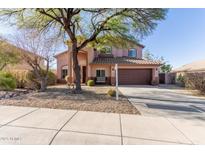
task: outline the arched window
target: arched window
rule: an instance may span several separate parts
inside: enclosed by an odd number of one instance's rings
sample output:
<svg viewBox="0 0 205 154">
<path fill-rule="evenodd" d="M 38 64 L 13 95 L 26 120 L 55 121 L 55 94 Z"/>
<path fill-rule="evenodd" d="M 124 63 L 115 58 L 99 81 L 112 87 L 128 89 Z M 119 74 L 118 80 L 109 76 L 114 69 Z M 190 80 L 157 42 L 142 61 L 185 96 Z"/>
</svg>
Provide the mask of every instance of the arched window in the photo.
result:
<svg viewBox="0 0 205 154">
<path fill-rule="evenodd" d="M 65 78 L 68 74 L 68 66 L 63 66 L 61 70 L 61 79 L 65 79 Z"/>
<path fill-rule="evenodd" d="M 137 50 L 135 49 L 129 49 L 128 53 L 128 57 L 135 57 L 136 59 L 137 55 Z"/>
</svg>

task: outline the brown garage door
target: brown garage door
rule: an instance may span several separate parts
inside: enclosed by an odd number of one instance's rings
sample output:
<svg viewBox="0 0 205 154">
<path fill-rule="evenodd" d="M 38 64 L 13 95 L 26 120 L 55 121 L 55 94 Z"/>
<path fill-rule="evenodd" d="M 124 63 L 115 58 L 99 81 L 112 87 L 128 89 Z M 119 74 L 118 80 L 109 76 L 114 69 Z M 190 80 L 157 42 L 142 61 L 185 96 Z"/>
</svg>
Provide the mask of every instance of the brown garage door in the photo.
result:
<svg viewBox="0 0 205 154">
<path fill-rule="evenodd" d="M 150 69 L 119 69 L 119 74 L 118 72 L 119 78 L 119 84 L 124 85 L 128 85 L 132 84 L 139 85 L 146 85 L 151 84 L 152 70 Z"/>
</svg>

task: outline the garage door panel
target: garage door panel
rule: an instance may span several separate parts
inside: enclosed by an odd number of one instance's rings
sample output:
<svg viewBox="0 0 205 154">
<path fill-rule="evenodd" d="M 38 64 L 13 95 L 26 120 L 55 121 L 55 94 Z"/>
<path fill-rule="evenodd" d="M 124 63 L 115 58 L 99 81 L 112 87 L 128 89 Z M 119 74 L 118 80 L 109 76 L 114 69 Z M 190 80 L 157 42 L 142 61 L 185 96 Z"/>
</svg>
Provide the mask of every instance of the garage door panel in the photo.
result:
<svg viewBox="0 0 205 154">
<path fill-rule="evenodd" d="M 122 84 L 126 85 L 127 83 L 127 85 L 131 84 L 142 85 L 146 85 L 151 83 L 152 71 L 151 69 L 119 69 L 119 74 L 118 72 L 119 80 L 119 84 L 124 85 Z"/>
</svg>

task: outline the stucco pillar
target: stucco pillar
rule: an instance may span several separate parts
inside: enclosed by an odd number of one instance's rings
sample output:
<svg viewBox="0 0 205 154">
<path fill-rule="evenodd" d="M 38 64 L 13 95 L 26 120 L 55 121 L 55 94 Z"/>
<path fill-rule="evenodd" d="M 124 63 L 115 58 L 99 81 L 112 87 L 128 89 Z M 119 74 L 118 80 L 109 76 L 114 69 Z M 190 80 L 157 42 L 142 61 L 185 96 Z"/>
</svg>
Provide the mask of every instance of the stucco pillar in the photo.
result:
<svg viewBox="0 0 205 154">
<path fill-rule="evenodd" d="M 92 63 L 97 53 L 96 53 L 95 49 L 92 49 L 88 51 L 87 54 L 87 80 L 93 79 L 94 77 L 92 75 L 92 69 L 93 69 L 91 65 L 89 64 Z"/>
<path fill-rule="evenodd" d="M 111 66 L 111 75 L 110 73 L 111 77 L 111 85 L 115 85 L 115 70 L 114 66 Z"/>
<path fill-rule="evenodd" d="M 90 52 L 86 53 L 86 84 L 87 82 L 90 78 L 90 71 L 89 58 L 89 53 Z"/>
<path fill-rule="evenodd" d="M 89 65 L 87 65 L 87 79 L 90 80 L 91 78 L 91 66 Z"/>
<path fill-rule="evenodd" d="M 159 68 L 157 67 L 155 68 L 153 68 L 152 71 L 152 84 L 159 84 Z"/>
<path fill-rule="evenodd" d="M 69 53 L 69 52 L 67 53 L 71 56 L 69 58 L 68 64 L 69 62 L 68 66 L 70 66 L 69 71 L 69 82 L 72 83 L 73 83 L 73 68 L 72 55 L 73 54 L 71 50 L 70 53 L 70 55 Z"/>
</svg>

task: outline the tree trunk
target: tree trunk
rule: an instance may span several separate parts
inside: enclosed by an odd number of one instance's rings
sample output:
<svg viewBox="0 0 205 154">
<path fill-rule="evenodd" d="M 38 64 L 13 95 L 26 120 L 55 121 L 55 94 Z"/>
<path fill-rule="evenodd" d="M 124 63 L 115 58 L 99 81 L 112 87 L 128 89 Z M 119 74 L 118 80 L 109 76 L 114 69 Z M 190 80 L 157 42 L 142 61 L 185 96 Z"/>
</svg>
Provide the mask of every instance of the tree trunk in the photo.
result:
<svg viewBox="0 0 205 154">
<path fill-rule="evenodd" d="M 41 78 L 40 85 L 41 83 L 40 91 L 43 92 L 47 89 L 47 79 L 43 78 L 42 80 Z"/>
<path fill-rule="evenodd" d="M 82 92 L 81 85 L 81 78 L 80 67 L 78 61 L 77 54 L 78 56 L 77 43 L 73 43 L 72 49 L 73 53 L 72 55 L 73 61 L 73 67 L 76 79 L 75 81 L 76 87 L 74 93 L 80 93 Z"/>
</svg>

